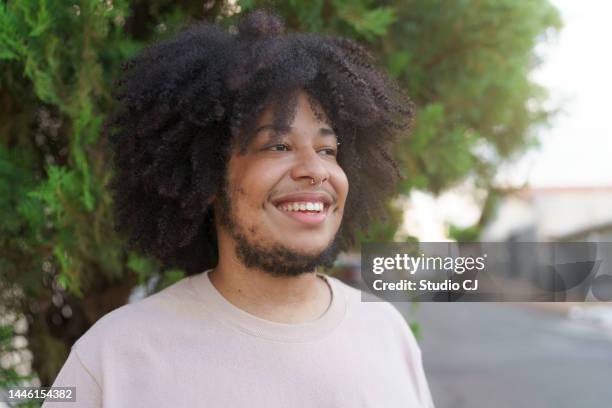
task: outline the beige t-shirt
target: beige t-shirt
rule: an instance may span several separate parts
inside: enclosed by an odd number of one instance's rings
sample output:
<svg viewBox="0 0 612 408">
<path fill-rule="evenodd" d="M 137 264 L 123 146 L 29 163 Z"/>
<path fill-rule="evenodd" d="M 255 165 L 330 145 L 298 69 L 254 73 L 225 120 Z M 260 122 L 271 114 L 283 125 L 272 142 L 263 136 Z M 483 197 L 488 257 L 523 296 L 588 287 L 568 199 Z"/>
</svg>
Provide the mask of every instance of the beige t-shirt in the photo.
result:
<svg viewBox="0 0 612 408">
<path fill-rule="evenodd" d="M 332 301 L 326 312 L 317 320 L 301 324 L 287 324 L 268 321 L 245 312 L 225 299 L 212 284 L 207 271 L 183 279 L 163 290 L 142 300 L 118 308 L 97 321 L 74 345 L 53 386 L 76 386 L 76 403 L 46 402 L 43 406 L 130 408 L 145 407 L 196 407 L 337 408 L 342 407 L 433 408 L 433 402 L 423 370 L 420 349 L 409 327 L 399 312 L 387 302 L 361 302 L 361 292 L 332 277 L 324 276 L 332 291 Z"/>
</svg>

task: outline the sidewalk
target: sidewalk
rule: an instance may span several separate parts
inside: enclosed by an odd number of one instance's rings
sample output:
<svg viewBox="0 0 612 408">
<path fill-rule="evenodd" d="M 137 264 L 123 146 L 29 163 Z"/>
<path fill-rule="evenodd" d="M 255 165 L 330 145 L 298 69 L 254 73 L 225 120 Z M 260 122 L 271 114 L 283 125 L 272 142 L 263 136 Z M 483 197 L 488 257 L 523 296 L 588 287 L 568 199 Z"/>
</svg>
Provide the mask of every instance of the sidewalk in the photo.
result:
<svg viewBox="0 0 612 408">
<path fill-rule="evenodd" d="M 561 303 L 498 303 L 473 302 L 469 303 L 421 303 L 415 317 L 421 325 L 422 338 L 420 344 L 426 373 L 436 408 L 514 408 L 518 407 L 541 408 L 599 408 L 610 405 L 612 398 L 610 379 L 612 375 L 612 338 L 592 325 L 564 317 L 569 305 Z M 396 304 L 407 314 L 410 305 Z"/>
</svg>

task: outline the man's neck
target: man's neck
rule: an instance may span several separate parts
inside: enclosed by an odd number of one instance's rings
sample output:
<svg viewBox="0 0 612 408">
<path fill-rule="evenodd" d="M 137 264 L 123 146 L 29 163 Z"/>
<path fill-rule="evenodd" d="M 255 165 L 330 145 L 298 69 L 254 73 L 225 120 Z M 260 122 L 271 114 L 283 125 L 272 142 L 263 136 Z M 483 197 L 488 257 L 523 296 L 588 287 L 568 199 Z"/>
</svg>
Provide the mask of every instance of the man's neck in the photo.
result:
<svg viewBox="0 0 612 408">
<path fill-rule="evenodd" d="M 306 273 L 293 277 L 277 277 L 260 270 L 247 268 L 236 260 L 226 264 L 221 259 L 218 266 L 208 274 L 214 287 L 230 302 L 244 311 L 263 319 L 281 323 L 297 324 L 315 320 L 325 313 L 330 304 L 332 295 L 327 283 L 314 273 Z"/>
</svg>

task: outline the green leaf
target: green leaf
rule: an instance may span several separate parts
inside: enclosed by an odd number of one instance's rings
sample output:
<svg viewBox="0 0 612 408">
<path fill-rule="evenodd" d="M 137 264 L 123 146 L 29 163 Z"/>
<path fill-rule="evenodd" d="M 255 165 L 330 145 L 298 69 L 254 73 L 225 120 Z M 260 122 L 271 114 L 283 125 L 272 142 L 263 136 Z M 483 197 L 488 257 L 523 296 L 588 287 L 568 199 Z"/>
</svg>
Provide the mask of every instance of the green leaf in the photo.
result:
<svg viewBox="0 0 612 408">
<path fill-rule="evenodd" d="M 345 2 L 335 1 L 339 17 L 353 27 L 357 33 L 361 34 L 366 40 L 371 41 L 375 38 L 386 34 L 389 27 L 397 19 L 393 7 L 381 7 L 370 10 L 365 9 L 365 7 L 359 4 L 346 4 Z"/>
</svg>

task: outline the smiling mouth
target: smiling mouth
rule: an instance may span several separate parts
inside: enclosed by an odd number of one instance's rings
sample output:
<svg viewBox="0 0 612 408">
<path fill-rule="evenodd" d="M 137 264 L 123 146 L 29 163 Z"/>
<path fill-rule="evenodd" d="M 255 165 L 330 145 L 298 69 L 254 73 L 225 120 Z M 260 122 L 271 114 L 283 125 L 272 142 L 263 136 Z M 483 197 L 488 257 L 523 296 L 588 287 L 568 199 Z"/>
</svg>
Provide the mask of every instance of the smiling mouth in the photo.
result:
<svg viewBox="0 0 612 408">
<path fill-rule="evenodd" d="M 318 201 L 310 201 L 312 202 L 305 201 L 300 202 L 288 202 L 282 203 L 277 206 L 281 210 L 287 212 L 301 212 L 308 213 L 306 212 L 318 213 L 322 212 L 326 210 L 326 204 L 322 202 Z"/>
<path fill-rule="evenodd" d="M 327 217 L 329 205 L 321 201 L 299 201 L 297 202 L 285 202 L 275 206 L 278 210 L 289 218 L 302 224 L 313 225 L 322 223 Z"/>
</svg>

